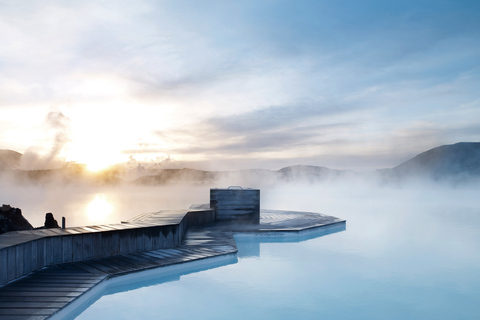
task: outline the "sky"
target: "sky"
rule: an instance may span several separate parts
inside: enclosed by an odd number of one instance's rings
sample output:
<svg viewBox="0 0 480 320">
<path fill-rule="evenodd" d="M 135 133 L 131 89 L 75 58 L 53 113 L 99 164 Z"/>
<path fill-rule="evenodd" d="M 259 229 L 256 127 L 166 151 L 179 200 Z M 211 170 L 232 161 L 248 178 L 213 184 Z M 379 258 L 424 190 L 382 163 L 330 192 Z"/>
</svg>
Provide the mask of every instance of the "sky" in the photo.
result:
<svg viewBox="0 0 480 320">
<path fill-rule="evenodd" d="M 419 153 L 440 145 L 464 141 L 479 142 L 480 132 L 480 1 L 436 0 L 394 1 L 384 0 L 290 1 L 272 0 L 252 1 L 122 0 L 106 1 L 0 0 L 0 148 L 23 152 L 22 168 L 43 168 L 58 164 L 58 160 L 84 163 L 93 169 L 124 161 L 146 161 L 166 167 L 186 167 L 211 170 L 258 168 L 277 170 L 285 166 L 301 164 L 365 171 L 396 166 Z"/>
</svg>

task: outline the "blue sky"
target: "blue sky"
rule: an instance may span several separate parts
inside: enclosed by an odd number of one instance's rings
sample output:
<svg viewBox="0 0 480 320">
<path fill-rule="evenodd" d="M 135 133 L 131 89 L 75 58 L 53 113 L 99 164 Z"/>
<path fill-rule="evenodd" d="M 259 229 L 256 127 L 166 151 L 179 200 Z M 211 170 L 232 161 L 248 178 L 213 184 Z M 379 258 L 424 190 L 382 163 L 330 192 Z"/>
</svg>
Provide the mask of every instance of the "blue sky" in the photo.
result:
<svg viewBox="0 0 480 320">
<path fill-rule="evenodd" d="M 342 169 L 368 170 L 394 166 L 421 152 L 439 145 L 465 141 L 480 141 L 480 1 L 124 1 L 25 1 L 0 1 L 0 148 L 14 150 L 31 155 L 29 165 L 36 167 L 47 166 L 52 158 L 102 165 L 132 158 L 159 162 L 170 156 L 169 165 L 210 169 L 275 168 L 297 164 L 319 165 Z"/>
</svg>

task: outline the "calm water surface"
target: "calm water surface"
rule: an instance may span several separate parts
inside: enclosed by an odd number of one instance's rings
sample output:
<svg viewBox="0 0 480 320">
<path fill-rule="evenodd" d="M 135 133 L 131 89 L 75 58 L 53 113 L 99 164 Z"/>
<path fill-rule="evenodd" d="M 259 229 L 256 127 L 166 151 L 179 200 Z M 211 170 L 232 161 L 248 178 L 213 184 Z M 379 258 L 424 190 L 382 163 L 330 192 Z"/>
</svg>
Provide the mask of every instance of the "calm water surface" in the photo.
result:
<svg viewBox="0 0 480 320">
<path fill-rule="evenodd" d="M 253 238 L 237 237 L 239 251 L 238 262 L 211 269 L 181 275 L 157 276 L 149 282 L 109 290 L 75 319 L 321 319 L 480 319 L 480 206 L 475 189 L 465 190 L 420 188 L 405 190 L 371 190 L 352 188 L 348 191 L 341 186 L 337 188 L 310 187 L 300 190 L 290 187 L 262 191 L 262 206 L 267 208 L 318 211 L 347 219 L 347 230 L 321 237 L 309 234 L 300 238 Z"/>
</svg>

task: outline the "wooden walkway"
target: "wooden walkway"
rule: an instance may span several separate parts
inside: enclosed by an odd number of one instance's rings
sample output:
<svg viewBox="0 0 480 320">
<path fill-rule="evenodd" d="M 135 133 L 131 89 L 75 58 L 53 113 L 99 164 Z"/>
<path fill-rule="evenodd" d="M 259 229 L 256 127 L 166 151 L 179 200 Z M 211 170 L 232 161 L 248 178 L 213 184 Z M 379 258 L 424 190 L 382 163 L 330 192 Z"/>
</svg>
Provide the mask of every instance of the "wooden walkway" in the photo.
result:
<svg viewBox="0 0 480 320">
<path fill-rule="evenodd" d="M 215 222 L 215 211 L 211 209 L 202 210 L 192 209 L 188 210 L 162 211 L 157 215 L 155 220 L 151 222 L 139 221 L 124 223 L 96 226 L 78 227 L 62 229 L 58 228 L 8 232 L 0 235 L 0 285 L 19 278 L 43 267 L 86 260 L 110 257 L 120 255 L 170 248 L 179 246 L 189 227 L 209 224 Z"/>
<path fill-rule="evenodd" d="M 237 249 L 233 234 L 238 233 L 298 233 L 304 230 L 339 225 L 345 225 L 345 220 L 316 213 L 269 210 L 262 210 L 260 224 L 252 225 L 243 225 L 216 223 L 208 227 L 197 227 L 188 229 L 180 247 L 119 255 L 111 257 L 66 263 L 46 267 L 0 287 L 0 320 L 17 320 L 22 319 L 40 320 L 47 319 L 63 309 L 79 297 L 87 293 L 98 284 L 111 278 L 131 273 L 204 259 L 235 254 Z M 167 218 L 158 213 L 151 213 L 134 219 L 136 223 L 146 222 L 153 223 L 157 220 L 164 222 Z"/>
<path fill-rule="evenodd" d="M 231 232 L 211 232 L 198 229 L 188 231 L 186 236 L 180 247 L 118 256 L 63 264 L 44 268 L 29 275 L 6 285 L 0 288 L 0 320 L 7 320 L 27 319 L 34 320 L 47 319 L 81 295 L 86 293 L 96 285 L 110 278 L 126 274 L 203 259 L 237 253 L 237 248 Z"/>
</svg>

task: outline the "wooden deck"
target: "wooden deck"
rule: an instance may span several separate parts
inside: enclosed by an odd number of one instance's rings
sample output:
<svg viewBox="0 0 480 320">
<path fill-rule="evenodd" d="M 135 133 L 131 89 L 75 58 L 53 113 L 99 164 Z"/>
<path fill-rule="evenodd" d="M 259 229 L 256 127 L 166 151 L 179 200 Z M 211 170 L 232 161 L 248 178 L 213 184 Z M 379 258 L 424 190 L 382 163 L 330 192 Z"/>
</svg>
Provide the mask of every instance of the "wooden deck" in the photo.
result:
<svg viewBox="0 0 480 320">
<path fill-rule="evenodd" d="M 47 267 L 0 287 L 0 320 L 35 319 L 47 319 L 101 282 L 110 278 L 141 271 L 219 256 L 236 254 L 237 250 L 232 234 L 227 232 L 209 232 L 200 229 L 196 230 L 189 230 L 181 246 L 177 248 L 165 249 L 117 256 L 107 258 L 68 263 Z"/>
<path fill-rule="evenodd" d="M 148 215 L 155 215 L 156 219 L 149 221 L 138 220 L 133 222 L 96 226 L 78 227 L 62 229 L 43 229 L 27 231 L 14 231 L 0 234 L 0 285 L 19 278 L 43 267 L 67 263 L 108 257 L 133 253 L 178 247 L 185 235 L 186 230 L 190 227 L 215 222 L 215 211 L 210 209 L 202 210 L 189 209 L 189 210 L 162 211 Z"/>
<path fill-rule="evenodd" d="M 298 233 L 315 228 L 322 228 L 334 225 L 345 225 L 345 220 L 316 213 L 269 210 L 262 210 L 260 224 L 252 225 L 243 225 L 216 223 L 207 227 L 190 227 L 186 232 L 184 238 L 179 247 L 125 254 L 108 257 L 66 263 L 45 267 L 0 287 L 0 320 L 33 319 L 47 319 L 67 311 L 72 302 L 83 295 L 88 294 L 95 286 L 111 278 L 136 272 L 215 257 L 235 255 L 237 249 L 234 237 L 234 233 Z M 148 214 L 137 217 L 130 222 L 141 224 L 146 222 L 150 224 L 172 222 L 165 214 L 156 213 Z"/>
</svg>

